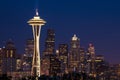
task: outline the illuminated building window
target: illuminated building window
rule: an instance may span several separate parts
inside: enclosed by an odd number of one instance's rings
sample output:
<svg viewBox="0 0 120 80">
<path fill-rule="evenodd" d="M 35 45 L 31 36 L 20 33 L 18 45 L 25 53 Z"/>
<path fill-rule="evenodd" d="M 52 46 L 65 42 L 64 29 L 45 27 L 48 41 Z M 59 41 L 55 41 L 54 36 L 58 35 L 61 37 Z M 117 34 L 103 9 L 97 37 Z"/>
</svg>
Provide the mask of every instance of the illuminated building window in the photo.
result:
<svg viewBox="0 0 120 80">
<path fill-rule="evenodd" d="M 9 57 L 8 51 L 9 52 L 7 49 L 7 57 Z"/>
<path fill-rule="evenodd" d="M 13 57 L 13 50 L 11 50 L 10 55 L 10 57 Z"/>
<path fill-rule="evenodd" d="M 2 60 L 0 60 L 0 63 L 2 63 Z"/>
</svg>

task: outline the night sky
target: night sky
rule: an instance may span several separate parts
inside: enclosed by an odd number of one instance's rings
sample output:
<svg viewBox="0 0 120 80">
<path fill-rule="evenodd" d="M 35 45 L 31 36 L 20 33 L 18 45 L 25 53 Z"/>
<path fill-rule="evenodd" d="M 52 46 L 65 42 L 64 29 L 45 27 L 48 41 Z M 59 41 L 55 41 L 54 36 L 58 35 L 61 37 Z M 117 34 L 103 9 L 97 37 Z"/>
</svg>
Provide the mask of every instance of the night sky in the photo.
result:
<svg viewBox="0 0 120 80">
<path fill-rule="evenodd" d="M 47 21 L 46 26 L 42 27 L 41 36 L 41 52 L 43 49 L 46 36 L 47 29 L 51 28 L 55 30 L 56 38 L 56 47 L 57 49 L 59 43 L 68 43 L 69 45 L 71 37 L 75 34 L 80 38 L 80 42 L 81 46 L 87 48 L 89 43 L 93 43 L 95 47 L 96 51 L 96 54 L 100 54 L 105 56 L 105 59 L 111 63 L 120 63 L 120 1 L 118 0 L 0 0 L 0 47 L 4 46 L 6 41 L 10 39 L 12 39 L 14 42 L 18 51 L 18 53 L 24 53 L 24 49 L 26 40 L 33 37 L 32 34 L 32 29 L 27 23 L 28 20 L 32 18 L 35 14 L 35 9 L 38 8 L 40 17 L 46 21 Z"/>
</svg>

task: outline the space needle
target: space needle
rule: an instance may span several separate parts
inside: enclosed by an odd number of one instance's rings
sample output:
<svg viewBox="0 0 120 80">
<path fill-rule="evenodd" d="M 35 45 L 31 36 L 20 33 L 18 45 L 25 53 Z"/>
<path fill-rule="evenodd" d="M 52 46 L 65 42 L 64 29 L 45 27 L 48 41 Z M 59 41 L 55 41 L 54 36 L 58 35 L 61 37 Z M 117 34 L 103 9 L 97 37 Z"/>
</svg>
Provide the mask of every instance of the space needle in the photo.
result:
<svg viewBox="0 0 120 80">
<path fill-rule="evenodd" d="M 40 58 L 39 44 L 40 35 L 41 27 L 42 26 L 47 22 L 40 18 L 37 8 L 36 11 L 36 15 L 31 19 L 27 22 L 28 24 L 32 26 L 34 41 L 34 51 L 32 63 L 31 75 L 35 77 L 40 77 L 41 66 L 39 65 L 41 65 Z"/>
</svg>

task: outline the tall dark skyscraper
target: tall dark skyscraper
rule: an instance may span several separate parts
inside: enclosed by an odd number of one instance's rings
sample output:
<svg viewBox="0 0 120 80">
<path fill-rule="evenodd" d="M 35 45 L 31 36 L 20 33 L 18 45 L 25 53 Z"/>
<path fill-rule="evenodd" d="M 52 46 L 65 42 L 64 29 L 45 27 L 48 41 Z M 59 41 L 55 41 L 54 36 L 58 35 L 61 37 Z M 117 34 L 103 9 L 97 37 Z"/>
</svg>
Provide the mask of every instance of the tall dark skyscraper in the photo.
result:
<svg viewBox="0 0 120 80">
<path fill-rule="evenodd" d="M 42 66 L 41 70 L 43 73 L 44 74 L 49 75 L 50 71 L 51 66 L 50 68 L 51 64 L 50 56 L 54 54 L 55 52 L 55 33 L 53 29 L 48 29 L 47 32 L 47 36 L 45 40 L 45 48 L 43 52 L 43 54 L 41 66 Z"/>
<path fill-rule="evenodd" d="M 6 74 L 11 75 L 12 73 L 12 72 L 16 71 L 16 49 L 14 43 L 13 44 L 12 40 L 11 40 L 7 41 L 7 42 L 5 46 L 5 48 L 3 48 L 3 55 L 4 53 L 3 58 L 3 74 Z"/>
<path fill-rule="evenodd" d="M 47 32 L 47 37 L 45 41 L 45 50 L 43 51 L 43 55 L 53 54 L 55 51 L 55 33 L 53 29 L 48 29 Z"/>
<path fill-rule="evenodd" d="M 29 39 L 26 41 L 25 52 L 22 57 L 22 67 L 23 71 L 31 71 L 32 65 L 32 61 L 34 50 L 34 40 L 33 39 Z"/>
<path fill-rule="evenodd" d="M 71 40 L 70 46 L 69 59 L 69 70 L 72 71 L 79 71 L 80 69 L 79 70 L 80 60 L 80 39 L 75 35 L 74 35 Z"/>
</svg>

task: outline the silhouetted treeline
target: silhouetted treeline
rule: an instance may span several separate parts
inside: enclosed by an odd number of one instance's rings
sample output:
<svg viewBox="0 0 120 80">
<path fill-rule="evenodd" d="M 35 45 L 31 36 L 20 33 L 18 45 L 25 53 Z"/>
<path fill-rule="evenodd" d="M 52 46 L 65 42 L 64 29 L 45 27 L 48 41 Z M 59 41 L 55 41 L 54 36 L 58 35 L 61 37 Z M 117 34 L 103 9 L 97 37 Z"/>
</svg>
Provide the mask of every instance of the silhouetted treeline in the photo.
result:
<svg viewBox="0 0 120 80">
<path fill-rule="evenodd" d="M 63 76 L 58 76 L 55 74 L 51 76 L 41 75 L 38 80 L 97 80 L 95 78 L 87 76 L 85 73 L 79 73 L 73 72 L 71 73 L 61 75 Z M 35 80 L 35 77 L 28 77 L 20 79 L 21 80 Z"/>
<path fill-rule="evenodd" d="M 70 73 L 61 75 L 63 76 L 58 76 L 55 74 L 51 76 L 42 75 L 37 79 L 40 80 L 97 80 L 95 78 L 87 76 L 85 73 L 81 73 L 74 72 Z M 1 80 L 12 80 L 12 77 L 9 77 L 5 74 L 1 76 L 0 79 Z M 36 80 L 35 77 L 27 76 L 29 77 L 24 77 L 20 79 L 16 79 L 19 80 Z"/>
</svg>

